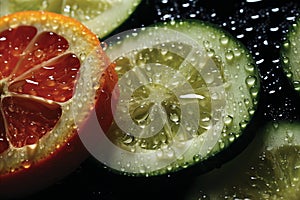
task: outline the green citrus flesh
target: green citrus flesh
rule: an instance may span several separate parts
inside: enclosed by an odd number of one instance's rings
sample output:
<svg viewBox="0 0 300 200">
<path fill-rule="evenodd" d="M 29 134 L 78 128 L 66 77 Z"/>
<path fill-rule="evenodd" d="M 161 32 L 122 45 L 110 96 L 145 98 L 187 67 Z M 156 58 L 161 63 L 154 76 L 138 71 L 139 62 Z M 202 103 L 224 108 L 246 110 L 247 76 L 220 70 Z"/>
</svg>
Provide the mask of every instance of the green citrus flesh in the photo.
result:
<svg viewBox="0 0 300 200">
<path fill-rule="evenodd" d="M 125 1 L 119 0 L 56 0 L 7 0 L 3 1 L 0 1 L 0 16 L 2 16 L 10 13 L 28 10 L 43 10 L 51 12 L 54 12 L 75 18 L 83 23 L 101 38 L 108 35 L 110 33 L 125 21 L 133 12 L 140 2 L 142 0 L 127 0 Z"/>
<path fill-rule="evenodd" d="M 108 42 L 107 54 L 116 65 L 116 70 L 119 77 L 119 85 L 120 99 L 116 108 L 115 121 L 107 135 L 113 144 L 124 150 L 119 156 L 117 152 L 111 152 L 110 167 L 116 171 L 131 175 L 144 176 L 160 175 L 177 171 L 201 162 L 215 155 L 225 149 L 241 135 L 255 112 L 258 97 L 259 83 L 256 67 L 248 51 L 237 41 L 227 33 L 209 24 L 198 21 L 178 21 L 147 28 L 131 33 L 125 33 L 112 42 Z"/>
<path fill-rule="evenodd" d="M 193 195 L 188 195 L 186 199 L 259 199 L 265 200 L 270 199 L 274 200 L 285 199 L 295 200 L 299 199 L 300 193 L 300 139 L 299 135 L 300 125 L 297 121 L 293 123 L 287 122 L 278 123 L 271 123 L 262 129 L 254 140 L 247 148 L 244 152 L 230 162 L 225 164 L 220 168 L 202 176 L 199 176 L 193 184 L 191 194 Z"/>
<path fill-rule="evenodd" d="M 300 54 L 299 50 L 300 44 L 300 27 L 299 29 L 300 24 L 300 20 L 298 18 L 296 21 L 290 29 L 290 30 L 287 35 L 281 49 L 282 61 L 287 77 L 290 79 L 294 86 L 295 90 L 299 93 L 300 91 L 300 66 L 299 68 L 300 60 Z"/>
</svg>

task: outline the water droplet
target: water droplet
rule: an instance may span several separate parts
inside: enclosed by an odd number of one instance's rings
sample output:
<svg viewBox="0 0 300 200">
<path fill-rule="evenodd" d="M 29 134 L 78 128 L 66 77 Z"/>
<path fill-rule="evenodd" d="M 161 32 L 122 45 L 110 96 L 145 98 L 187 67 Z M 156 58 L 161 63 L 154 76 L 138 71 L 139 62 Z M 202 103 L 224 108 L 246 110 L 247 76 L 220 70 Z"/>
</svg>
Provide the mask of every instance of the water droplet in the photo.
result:
<svg viewBox="0 0 300 200">
<path fill-rule="evenodd" d="M 105 51 L 106 51 L 108 47 L 108 44 L 105 42 L 101 42 L 101 46 L 104 52 Z"/>
<path fill-rule="evenodd" d="M 232 135 L 228 138 L 229 142 L 233 142 L 235 139 L 235 138 L 234 134 L 230 134 Z"/>
<path fill-rule="evenodd" d="M 289 143 L 291 143 L 293 141 L 294 137 L 294 133 L 291 131 L 287 130 L 286 133 L 286 138 Z"/>
<path fill-rule="evenodd" d="M 207 53 L 209 57 L 214 57 L 215 55 L 215 51 L 213 49 L 209 49 L 208 48 Z"/>
<path fill-rule="evenodd" d="M 30 168 L 32 165 L 33 164 L 32 161 L 28 160 L 26 160 L 22 162 L 22 167 L 26 169 Z"/>
<path fill-rule="evenodd" d="M 179 114 L 174 113 L 170 113 L 170 120 L 175 123 L 178 123 L 180 119 L 178 115 Z"/>
<path fill-rule="evenodd" d="M 242 130 L 246 128 L 248 123 L 248 122 L 244 120 L 242 121 L 241 121 L 239 125 L 240 125 L 240 127 Z"/>
<path fill-rule="evenodd" d="M 127 145 L 132 143 L 134 141 L 134 137 L 132 135 L 128 134 L 126 134 L 123 139 L 123 143 Z"/>
<path fill-rule="evenodd" d="M 219 147 L 220 149 L 224 149 L 225 148 L 225 144 L 221 139 L 219 142 Z"/>
<path fill-rule="evenodd" d="M 224 122 L 226 126 L 230 126 L 231 125 L 233 121 L 233 117 L 229 115 L 228 115 L 224 117 Z"/>
<path fill-rule="evenodd" d="M 245 65 L 245 70 L 250 73 L 253 73 L 255 69 L 255 65 L 251 63 L 247 63 L 249 64 Z"/>
<path fill-rule="evenodd" d="M 35 57 L 40 58 L 43 56 L 44 52 L 41 50 L 39 49 L 35 51 L 34 54 Z"/>
<path fill-rule="evenodd" d="M 228 61 L 232 61 L 234 58 L 234 53 L 230 50 L 228 50 L 225 54 L 225 56 L 227 60 Z"/>
<path fill-rule="evenodd" d="M 289 49 L 290 47 L 290 42 L 291 41 L 288 40 L 284 41 L 283 46 L 285 49 Z"/>
<path fill-rule="evenodd" d="M 199 162 L 201 160 L 201 156 L 198 154 L 194 155 L 193 158 L 194 162 Z"/>
<path fill-rule="evenodd" d="M 253 98 L 256 98 L 258 96 L 259 90 L 257 87 L 254 86 L 250 88 L 250 93 Z"/>
<path fill-rule="evenodd" d="M 220 43 L 225 46 L 226 45 L 228 44 L 229 40 L 229 38 L 227 36 L 223 35 L 222 35 L 220 39 Z"/>
<path fill-rule="evenodd" d="M 300 91 L 300 81 L 294 81 L 293 84 L 296 91 Z"/>
<path fill-rule="evenodd" d="M 149 121 L 148 121 L 150 113 L 149 112 L 149 107 L 145 105 L 141 105 L 139 106 L 134 110 L 132 116 L 133 114 L 133 120 L 139 125 L 145 126 Z"/>
<path fill-rule="evenodd" d="M 86 54 L 84 53 L 80 53 L 80 55 L 79 56 L 81 61 L 84 61 L 86 58 Z"/>
<path fill-rule="evenodd" d="M 251 76 L 251 75 L 246 78 L 246 83 L 248 87 L 254 87 L 252 86 L 256 85 L 257 81 L 257 78 L 255 76 Z"/>
</svg>

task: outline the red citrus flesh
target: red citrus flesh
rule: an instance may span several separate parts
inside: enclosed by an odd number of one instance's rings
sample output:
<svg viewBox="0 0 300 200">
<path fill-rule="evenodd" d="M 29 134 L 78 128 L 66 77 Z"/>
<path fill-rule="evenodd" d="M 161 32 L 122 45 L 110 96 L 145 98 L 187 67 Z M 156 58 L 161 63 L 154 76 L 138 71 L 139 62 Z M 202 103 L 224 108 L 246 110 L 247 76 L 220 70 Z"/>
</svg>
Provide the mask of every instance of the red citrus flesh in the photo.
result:
<svg viewBox="0 0 300 200">
<path fill-rule="evenodd" d="M 31 193 L 47 186 L 68 173 L 79 165 L 88 154 L 81 142 L 77 134 L 76 128 L 71 126 L 62 131 L 66 133 L 55 132 L 57 136 L 52 136 L 52 132 L 62 126 L 62 118 L 66 117 L 64 105 L 73 100 L 78 77 L 81 76 L 82 60 L 79 55 L 73 52 L 75 45 L 65 36 L 58 31 L 51 31 L 51 26 L 46 31 L 40 27 L 52 22 L 54 26 L 66 26 L 65 30 L 70 32 L 83 31 L 77 39 L 87 40 L 86 45 L 100 47 L 100 43 L 96 36 L 76 20 L 53 13 L 27 11 L 0 18 L 0 159 L 0 197 L 15 196 L 20 196 Z M 101 117 L 100 124 L 104 127 L 109 127 L 112 120 L 111 108 L 111 93 L 117 81 L 117 76 L 111 64 L 98 79 L 98 96 L 96 102 L 96 113 Z M 95 59 L 99 59 L 103 65 L 98 68 L 108 67 L 108 60 L 101 49 Z M 17 18 L 21 24 L 7 28 L 6 23 Z M 16 163 L 10 164 L 6 158 L 11 157 L 10 150 L 16 158 Z M 63 137 L 58 140 L 42 140 L 46 137 Z M 24 153 L 28 154 L 26 159 L 21 160 L 22 155 L 16 155 Z M 40 147 L 38 155 L 34 152 L 37 146 Z M 86 111 L 91 113 L 91 108 L 87 107 Z M 56 144 L 49 144 L 45 141 L 53 142 Z M 24 17 L 26 23 L 21 22 Z"/>
<path fill-rule="evenodd" d="M 2 79 L 8 78 L 7 84 L 8 90 L 6 95 L 2 88 L 1 99 L 2 121 L 4 121 L 2 129 L 0 149 L 2 149 L 1 153 L 8 148 L 8 139 L 13 146 L 19 148 L 25 145 L 36 143 L 43 135 L 52 130 L 58 121 L 61 115 L 61 107 L 54 102 L 64 102 L 68 100 L 72 97 L 75 82 L 80 66 L 80 62 L 76 55 L 70 53 L 63 54 L 69 47 L 68 41 L 64 38 L 52 32 L 43 32 L 38 34 L 36 28 L 32 26 L 20 26 L 16 28 L 5 30 L 0 33 L 1 42 L 0 49 L 0 59 L 2 75 Z M 35 99 L 23 94 L 27 94 L 55 101 L 50 103 L 46 101 Z"/>
</svg>

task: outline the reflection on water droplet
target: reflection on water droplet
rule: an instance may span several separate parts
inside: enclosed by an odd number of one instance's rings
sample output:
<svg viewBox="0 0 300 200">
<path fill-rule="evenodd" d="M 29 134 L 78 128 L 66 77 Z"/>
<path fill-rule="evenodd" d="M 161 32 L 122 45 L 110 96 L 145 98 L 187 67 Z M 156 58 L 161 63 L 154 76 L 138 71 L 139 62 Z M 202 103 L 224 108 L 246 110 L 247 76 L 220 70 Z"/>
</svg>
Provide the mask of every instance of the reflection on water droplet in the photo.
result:
<svg viewBox="0 0 300 200">
<path fill-rule="evenodd" d="M 232 61 L 234 57 L 234 53 L 230 50 L 229 50 L 225 53 L 225 57 L 228 61 Z"/>
<path fill-rule="evenodd" d="M 108 45 L 106 42 L 101 42 L 101 46 L 104 51 L 107 49 Z"/>
<path fill-rule="evenodd" d="M 230 126 L 231 125 L 233 121 L 233 117 L 229 115 L 228 115 L 224 117 L 224 121 L 225 125 Z"/>
<path fill-rule="evenodd" d="M 178 123 L 180 118 L 179 118 L 178 114 L 174 113 L 170 113 L 170 120 L 175 123 Z"/>
<path fill-rule="evenodd" d="M 255 69 L 255 68 L 254 64 L 250 63 L 249 62 L 246 66 L 245 64 L 245 70 L 250 73 L 253 73 Z"/>
<path fill-rule="evenodd" d="M 38 58 L 42 57 L 43 53 L 43 51 L 39 49 L 34 52 L 34 56 Z"/>
<path fill-rule="evenodd" d="M 258 79 L 254 76 L 248 76 L 246 79 L 246 83 L 248 87 L 252 87 L 256 84 L 257 80 Z"/>
<path fill-rule="evenodd" d="M 22 167 L 26 169 L 30 168 L 32 164 L 32 161 L 28 160 L 26 160 L 22 162 Z"/>
<path fill-rule="evenodd" d="M 139 106 L 134 110 L 132 114 L 133 116 L 133 120 L 139 125 L 144 125 L 148 124 L 149 120 L 148 121 L 149 117 L 149 114 L 150 116 L 149 109 L 151 109 L 147 106 L 145 105 L 141 105 Z"/>
<path fill-rule="evenodd" d="M 222 35 L 222 37 L 220 39 L 220 43 L 223 45 L 227 45 L 229 41 L 229 38 L 224 35 Z"/>
<path fill-rule="evenodd" d="M 215 55 L 215 51 L 212 49 L 208 49 L 207 51 L 207 55 L 210 57 L 214 57 Z"/>
</svg>

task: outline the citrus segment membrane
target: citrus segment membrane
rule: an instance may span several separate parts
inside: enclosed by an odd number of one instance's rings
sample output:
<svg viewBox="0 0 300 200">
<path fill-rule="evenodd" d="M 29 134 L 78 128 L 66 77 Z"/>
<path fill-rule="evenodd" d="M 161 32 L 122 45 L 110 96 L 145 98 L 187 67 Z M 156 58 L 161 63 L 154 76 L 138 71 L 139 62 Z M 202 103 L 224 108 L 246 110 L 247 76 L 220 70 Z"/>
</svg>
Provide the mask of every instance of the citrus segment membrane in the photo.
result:
<svg viewBox="0 0 300 200">
<path fill-rule="evenodd" d="M 288 78 L 290 79 L 294 86 L 295 89 L 299 94 L 300 90 L 300 70 L 299 65 L 300 61 L 299 58 L 300 54 L 298 50 L 299 49 L 300 39 L 300 27 L 299 29 L 300 24 L 300 20 L 298 18 L 296 21 L 290 29 L 281 48 L 282 62 L 284 65 L 284 69 Z"/>
<path fill-rule="evenodd" d="M 61 116 L 61 107 L 57 104 L 52 104 L 46 103 L 42 101 L 37 100 L 33 100 L 29 98 L 17 96 L 10 96 L 2 99 L 2 108 L 6 125 L 7 137 L 10 142 L 14 147 L 19 148 L 28 145 L 36 144 L 41 137 L 52 130 L 58 121 Z"/>
<path fill-rule="evenodd" d="M 84 0 L 86 1 L 78 0 L 22 0 L 7 0 L 3 1 L 0 1 L 0 16 L 2 16 L 11 13 L 28 10 L 42 10 L 61 14 L 77 19 L 83 23 L 100 37 L 103 37 L 107 35 L 121 24 L 132 14 L 135 9 L 139 4 L 141 0 Z"/>
<path fill-rule="evenodd" d="M 226 33 L 211 25 L 195 21 L 188 21 L 184 22 L 174 22 L 167 24 L 161 24 L 157 27 L 149 27 L 130 31 L 122 33 L 105 41 L 107 47 L 105 51 L 115 65 L 119 78 L 118 86 L 116 90 L 119 95 L 114 111 L 114 122 L 109 131 L 101 136 L 94 135 L 94 141 L 100 142 L 97 146 L 89 139 L 81 138 L 87 148 L 98 160 L 119 173 L 145 176 L 162 174 L 176 171 L 203 161 L 221 151 L 238 138 L 250 120 L 255 110 L 259 85 L 256 68 L 251 57 L 245 48 Z"/>
<path fill-rule="evenodd" d="M 192 187 L 192 189 L 185 199 L 243 199 L 298 199 L 300 194 L 299 188 L 300 184 L 299 180 L 300 172 L 299 168 L 300 162 L 300 140 L 299 136 L 300 126 L 299 122 L 286 122 L 274 122 L 268 124 L 260 130 L 256 137 L 244 152 L 220 168 L 209 173 L 198 177 Z"/>
<path fill-rule="evenodd" d="M 79 112 L 80 123 L 85 121 L 96 100 L 102 74 L 107 66 L 98 38 L 80 23 L 70 18 L 53 13 L 29 11 L 17 13 L 0 18 L 0 60 L 2 71 L 0 83 L 1 110 L 0 125 L 1 130 L 0 139 L 1 160 L 0 165 L 0 175 L 23 168 L 22 163 L 34 163 L 46 158 L 68 142 L 76 133 L 76 126 L 83 123 L 75 124 L 73 112 Z M 81 87 L 85 87 L 84 91 Z"/>
</svg>

